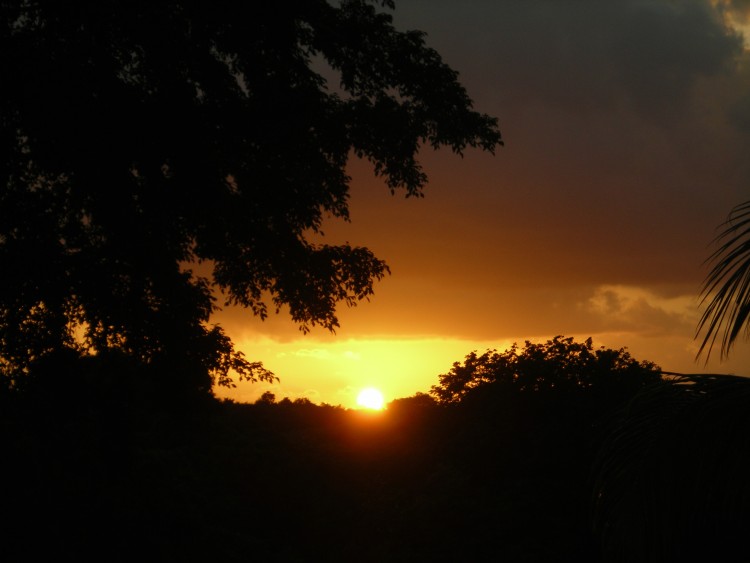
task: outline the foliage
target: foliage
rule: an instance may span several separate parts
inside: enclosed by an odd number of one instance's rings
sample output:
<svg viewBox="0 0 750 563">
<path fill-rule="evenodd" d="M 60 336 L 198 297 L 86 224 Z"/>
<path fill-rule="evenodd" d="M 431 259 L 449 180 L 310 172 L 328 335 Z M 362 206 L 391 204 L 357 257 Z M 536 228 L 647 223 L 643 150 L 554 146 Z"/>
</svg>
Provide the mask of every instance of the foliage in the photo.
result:
<svg viewBox="0 0 750 563">
<path fill-rule="evenodd" d="M 738 561 L 747 559 L 746 531 L 749 524 L 750 492 L 747 475 L 750 465 L 750 379 L 725 375 L 694 374 L 665 379 L 643 389 L 622 410 L 600 452 L 595 465 L 594 500 L 596 529 L 602 542 L 605 561 L 618 562 Z"/>
<path fill-rule="evenodd" d="M 164 561 L 459 561 L 592 562 L 585 509 L 589 498 L 586 486 L 590 457 L 578 455 L 582 434 L 564 430 L 541 442 L 531 426 L 477 425 L 455 414 L 461 409 L 441 408 L 422 395 L 396 402 L 398 407 L 373 417 L 359 411 L 287 400 L 253 405 L 205 400 L 202 409 L 131 410 L 97 402 L 55 403 L 35 410 L 0 409 L 0 442 L 6 463 L 0 464 L 0 479 L 6 485 L 0 510 L 3 521 L 3 556 L 6 561 L 44 560 L 53 544 L 58 557 L 85 561 L 101 559 L 102 553 L 115 553 L 110 559 L 132 561 L 146 554 Z M 33 526 L 23 517 L 31 506 L 35 512 Z"/>
<path fill-rule="evenodd" d="M 276 397 L 274 393 L 270 391 L 266 391 L 256 400 L 256 404 L 261 404 L 272 405 L 276 403 Z"/>
<path fill-rule="evenodd" d="M 273 380 L 273 375 L 237 352 L 221 327 L 208 325 L 219 289 L 228 303 L 243 306 L 261 318 L 285 306 L 303 331 L 317 324 L 332 330 L 337 327 L 336 304 L 353 305 L 372 294 L 373 284 L 389 270 L 368 248 L 319 243 L 324 217 L 348 220 L 349 180 L 345 168 L 351 154 L 369 160 L 390 189 L 419 197 L 427 179 L 415 157 L 421 145 L 450 148 L 460 154 L 467 146 L 492 151 L 501 141 L 495 118 L 475 112 L 455 73 L 425 44 L 422 32 L 397 32 L 384 8 L 394 8 L 392 2 L 300 0 L 278 3 L 84 0 L 62 3 L 49 0 L 1 0 L 0 9 L 0 368 L 10 388 L 41 358 L 55 350 L 71 349 L 83 354 L 117 349 L 145 364 L 163 363 L 175 372 L 198 365 L 205 375 L 200 385 L 229 384 L 232 370 L 249 379 Z"/>
<path fill-rule="evenodd" d="M 421 392 L 417 392 L 413 396 L 395 399 L 388 403 L 387 408 L 389 412 L 409 410 L 410 411 L 416 411 L 422 409 L 429 409 L 433 407 L 437 404 L 435 399 L 429 394 Z"/>
<path fill-rule="evenodd" d="M 516 345 L 501 353 L 491 349 L 479 356 L 475 351 L 467 355 L 463 363 L 455 362 L 449 372 L 439 376 L 439 385 L 433 386 L 430 392 L 443 404 L 462 402 L 469 395 L 490 389 L 499 389 L 512 392 L 546 392 L 553 391 L 557 393 L 594 391 L 599 392 L 608 389 L 632 390 L 659 379 L 661 370 L 653 362 L 635 360 L 624 348 L 616 350 L 603 348 L 594 349 L 591 337 L 581 344 L 570 337 L 557 336 L 544 343 L 536 344 L 526 341 L 523 350 Z"/>
<path fill-rule="evenodd" d="M 698 324 L 697 335 L 705 328 L 706 332 L 699 350 L 698 357 L 706 349 L 706 363 L 710 357 L 711 351 L 721 332 L 721 357 L 725 358 L 743 329 L 746 336 L 750 336 L 750 202 L 746 202 L 734 208 L 724 225 L 724 229 L 715 241 L 721 245 L 709 258 L 714 264 L 704 283 L 701 304 L 708 303 Z"/>
</svg>

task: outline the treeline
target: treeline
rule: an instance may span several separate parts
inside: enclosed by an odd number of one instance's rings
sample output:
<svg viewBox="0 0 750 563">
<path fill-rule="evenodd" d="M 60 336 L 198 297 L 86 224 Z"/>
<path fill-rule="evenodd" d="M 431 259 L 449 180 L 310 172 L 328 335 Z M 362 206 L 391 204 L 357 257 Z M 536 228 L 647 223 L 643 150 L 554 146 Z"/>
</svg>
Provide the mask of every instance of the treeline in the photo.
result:
<svg viewBox="0 0 750 563">
<path fill-rule="evenodd" d="M 649 553 L 638 528 L 657 523 L 642 515 L 659 513 L 639 496 L 656 478 L 669 490 L 650 451 L 659 440 L 643 441 L 647 399 L 672 390 L 671 410 L 661 412 L 660 425 L 673 433 L 676 424 L 701 411 L 707 386 L 688 397 L 651 363 L 635 361 L 625 350 L 609 350 L 559 337 L 542 344 L 529 344 L 502 352 L 472 353 L 439 378 L 431 393 L 395 400 L 380 414 L 266 396 L 253 405 L 211 400 L 161 400 L 114 383 L 95 389 L 38 393 L 32 390 L 3 401 L 2 419 L 4 514 L 3 543 L 7 561 L 37 560 L 53 549 L 57 557 L 80 560 L 247 561 L 664 561 L 691 560 Z M 612 450 L 612 436 L 638 438 Z M 714 540 L 721 534 L 704 531 L 704 538 Z M 741 404 L 737 386 L 728 392 Z M 717 432 L 712 442 L 721 445 L 724 439 Z"/>
</svg>

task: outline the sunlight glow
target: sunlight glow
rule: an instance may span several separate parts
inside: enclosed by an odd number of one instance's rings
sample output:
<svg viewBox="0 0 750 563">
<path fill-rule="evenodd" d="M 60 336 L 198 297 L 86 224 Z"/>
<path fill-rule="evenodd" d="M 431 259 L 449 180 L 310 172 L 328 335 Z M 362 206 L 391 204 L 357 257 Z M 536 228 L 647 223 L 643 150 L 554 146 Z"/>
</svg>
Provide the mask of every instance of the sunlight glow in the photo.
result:
<svg viewBox="0 0 750 563">
<path fill-rule="evenodd" d="M 357 398 L 357 404 L 362 407 L 373 410 L 381 410 L 384 405 L 384 399 L 382 393 L 378 390 L 374 388 L 364 388 L 359 394 Z"/>
<path fill-rule="evenodd" d="M 274 393 L 279 400 L 288 396 L 290 400 L 305 397 L 315 402 L 341 406 L 345 408 L 363 409 L 357 402 L 358 393 L 365 387 L 376 387 L 387 399 L 412 396 L 417 392 L 427 392 L 437 381 L 438 375 L 449 370 L 453 362 L 462 360 L 469 351 L 493 348 L 504 350 L 513 343 L 509 340 L 471 340 L 426 338 L 422 339 L 392 338 L 333 339 L 325 340 L 312 338 L 284 341 L 263 337 L 250 338 L 238 336 L 235 346 L 249 357 L 261 361 L 281 379 L 273 385 L 236 380 L 236 388 L 214 387 L 215 396 L 241 402 L 255 402 L 266 390 Z M 523 342 L 525 336 L 519 336 L 518 341 Z"/>
</svg>

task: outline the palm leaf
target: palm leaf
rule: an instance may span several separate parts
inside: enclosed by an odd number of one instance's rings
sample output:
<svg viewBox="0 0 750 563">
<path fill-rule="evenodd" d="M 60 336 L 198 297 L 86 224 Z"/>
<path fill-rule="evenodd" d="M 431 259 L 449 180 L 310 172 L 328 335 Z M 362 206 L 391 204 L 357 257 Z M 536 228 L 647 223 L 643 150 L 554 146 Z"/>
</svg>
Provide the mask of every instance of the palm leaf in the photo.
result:
<svg viewBox="0 0 750 563">
<path fill-rule="evenodd" d="M 594 527 L 602 544 L 603 561 L 610 563 L 668 563 L 680 561 L 729 561 L 728 554 L 743 553 L 742 561 L 749 561 L 745 539 L 750 520 L 750 423 L 750 379 L 737 376 L 707 374 L 673 375 L 644 389 L 611 421 L 610 431 L 603 443 L 594 467 Z"/>
<path fill-rule="evenodd" d="M 707 363 L 713 347 L 719 338 L 721 343 L 721 358 L 725 359 L 743 328 L 747 337 L 750 333 L 750 200 L 735 207 L 724 224 L 724 229 L 716 240 L 720 247 L 706 260 L 714 264 L 705 281 L 701 293 L 701 306 L 707 305 L 698 324 L 696 339 L 705 328 L 705 335 L 698 352 L 697 358 L 705 351 Z"/>
</svg>

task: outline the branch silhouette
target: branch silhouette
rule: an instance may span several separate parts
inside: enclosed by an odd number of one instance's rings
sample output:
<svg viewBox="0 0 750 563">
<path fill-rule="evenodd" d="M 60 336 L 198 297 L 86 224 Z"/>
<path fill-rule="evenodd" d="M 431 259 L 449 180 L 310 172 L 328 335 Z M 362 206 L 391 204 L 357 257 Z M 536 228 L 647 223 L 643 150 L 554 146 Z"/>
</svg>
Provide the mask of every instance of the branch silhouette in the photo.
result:
<svg viewBox="0 0 750 563">
<path fill-rule="evenodd" d="M 0 5 L 0 75 L 4 86 L 0 111 L 0 370 L 11 388 L 46 354 L 69 348 L 83 355 L 114 350 L 176 372 L 196 372 L 192 385 L 208 391 L 213 383 L 231 384 L 231 372 L 251 380 L 274 378 L 271 373 L 239 354 L 221 327 L 209 324 L 218 293 L 261 318 L 284 307 L 304 332 L 317 325 L 333 331 L 338 326 L 337 305 L 353 305 L 369 297 L 389 267 L 366 247 L 310 242 L 327 216 L 348 221 L 349 178 L 345 169 L 351 155 L 368 160 L 390 190 L 419 197 L 427 179 L 416 157 L 420 146 L 447 147 L 459 154 L 469 146 L 491 151 L 502 142 L 495 118 L 477 112 L 454 71 L 427 45 L 421 32 L 399 32 L 392 26 L 391 2 L 344 1 L 333 6 L 322 0 L 286 3 L 81 2 L 73 9 L 56 2 L 11 0 Z M 203 263 L 209 274 L 196 274 L 195 263 Z"/>
</svg>

